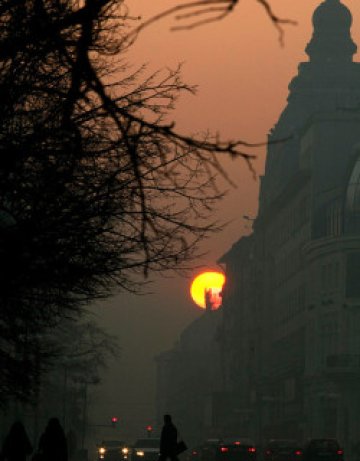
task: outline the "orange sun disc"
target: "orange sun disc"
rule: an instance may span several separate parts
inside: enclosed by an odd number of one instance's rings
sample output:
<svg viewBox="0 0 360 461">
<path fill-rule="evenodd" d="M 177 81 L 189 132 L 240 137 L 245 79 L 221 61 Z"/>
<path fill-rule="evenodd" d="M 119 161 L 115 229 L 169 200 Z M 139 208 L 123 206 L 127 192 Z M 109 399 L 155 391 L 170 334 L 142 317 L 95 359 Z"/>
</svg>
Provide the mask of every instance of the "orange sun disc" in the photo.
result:
<svg viewBox="0 0 360 461">
<path fill-rule="evenodd" d="M 220 272 L 211 271 L 202 273 L 200 275 L 196 276 L 191 285 L 190 292 L 191 296 L 193 300 L 198 306 L 202 308 L 206 308 L 206 293 L 208 293 L 211 310 L 217 310 L 221 305 L 222 301 L 221 294 L 223 286 L 225 282 L 225 275 Z"/>
</svg>

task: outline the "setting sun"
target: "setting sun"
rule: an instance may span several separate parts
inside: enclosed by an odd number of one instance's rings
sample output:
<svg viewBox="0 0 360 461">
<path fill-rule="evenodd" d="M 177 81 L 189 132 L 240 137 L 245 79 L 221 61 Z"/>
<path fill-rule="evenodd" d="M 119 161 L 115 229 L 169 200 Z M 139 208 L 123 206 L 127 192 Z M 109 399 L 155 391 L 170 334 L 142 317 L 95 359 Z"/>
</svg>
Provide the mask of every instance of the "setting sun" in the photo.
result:
<svg viewBox="0 0 360 461">
<path fill-rule="evenodd" d="M 211 271 L 202 273 L 200 275 L 196 276 L 191 285 L 190 291 L 193 301 L 200 307 L 206 309 L 206 294 L 208 291 L 211 310 L 216 310 L 221 306 L 222 302 L 221 294 L 223 286 L 225 282 L 225 276 L 223 273 Z"/>
</svg>

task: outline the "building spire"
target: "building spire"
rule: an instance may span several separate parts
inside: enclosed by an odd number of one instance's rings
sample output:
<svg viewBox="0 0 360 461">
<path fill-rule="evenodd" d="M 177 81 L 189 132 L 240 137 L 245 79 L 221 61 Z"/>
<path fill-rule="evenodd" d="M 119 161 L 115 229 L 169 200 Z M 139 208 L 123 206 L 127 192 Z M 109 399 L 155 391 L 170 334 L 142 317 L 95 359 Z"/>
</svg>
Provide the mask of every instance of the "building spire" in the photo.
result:
<svg viewBox="0 0 360 461">
<path fill-rule="evenodd" d="M 357 48 L 351 37 L 350 31 L 352 23 L 352 15 L 348 8 L 338 0 L 324 0 L 315 11 L 313 17 L 313 22 L 314 30 L 312 38 L 306 49 L 306 51 L 312 62 L 331 63 L 338 63 L 351 62 L 354 54 L 356 53 Z"/>
</svg>

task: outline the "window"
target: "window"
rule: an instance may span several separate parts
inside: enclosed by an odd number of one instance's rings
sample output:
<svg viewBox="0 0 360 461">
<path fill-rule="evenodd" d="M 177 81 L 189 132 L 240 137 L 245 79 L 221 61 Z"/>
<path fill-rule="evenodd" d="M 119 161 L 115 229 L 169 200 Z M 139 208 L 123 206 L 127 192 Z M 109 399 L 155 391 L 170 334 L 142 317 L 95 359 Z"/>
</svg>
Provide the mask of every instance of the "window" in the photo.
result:
<svg viewBox="0 0 360 461">
<path fill-rule="evenodd" d="M 346 201 L 346 208 L 347 212 L 352 213 L 360 213 L 360 157 L 356 163 L 352 172 L 348 186 L 347 190 Z"/>
<path fill-rule="evenodd" d="M 337 199 L 328 204 L 326 208 L 326 235 L 332 236 L 336 236 L 341 235 L 342 231 L 342 222 L 341 203 L 339 199 Z"/>
<path fill-rule="evenodd" d="M 346 193 L 346 198 L 345 202 L 346 212 L 345 216 L 346 218 L 346 233 L 356 233 L 360 232 L 360 158 L 358 158 L 351 174 Z"/>
<path fill-rule="evenodd" d="M 351 298 L 354 297 L 360 297 L 360 252 L 357 252 L 348 254 L 347 258 L 346 269 L 346 296 Z"/>
<path fill-rule="evenodd" d="M 336 198 L 322 204 L 315 210 L 313 234 L 315 238 L 318 238 L 328 236 L 338 236 L 342 234 L 343 230 L 343 209 L 342 205 L 341 198 Z"/>
</svg>

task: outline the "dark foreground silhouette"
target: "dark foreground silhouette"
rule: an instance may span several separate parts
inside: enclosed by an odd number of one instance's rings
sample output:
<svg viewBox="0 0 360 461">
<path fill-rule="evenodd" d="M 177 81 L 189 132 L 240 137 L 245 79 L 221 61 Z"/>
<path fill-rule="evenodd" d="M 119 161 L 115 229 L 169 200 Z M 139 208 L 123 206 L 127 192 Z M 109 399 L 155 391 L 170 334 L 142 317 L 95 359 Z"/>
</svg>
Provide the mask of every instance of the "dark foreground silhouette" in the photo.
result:
<svg viewBox="0 0 360 461">
<path fill-rule="evenodd" d="M 44 432 L 40 437 L 39 446 L 37 457 L 38 461 L 68 461 L 68 454 L 66 438 L 62 426 L 57 418 L 51 418 L 48 423 L 46 428 Z"/>
<path fill-rule="evenodd" d="M 169 457 L 171 461 L 178 461 L 177 454 L 177 439 L 178 433 L 177 429 L 173 423 L 172 424 L 172 419 L 170 415 L 164 415 L 164 425 L 162 429 L 161 435 L 160 446 L 160 452 L 159 461 L 164 461 Z"/>
<path fill-rule="evenodd" d="M 1 454 L 1 460 L 8 461 L 26 461 L 26 457 L 32 453 L 32 446 L 30 442 L 24 427 L 20 421 L 16 421 L 11 427 L 9 432 L 4 441 Z"/>
</svg>

